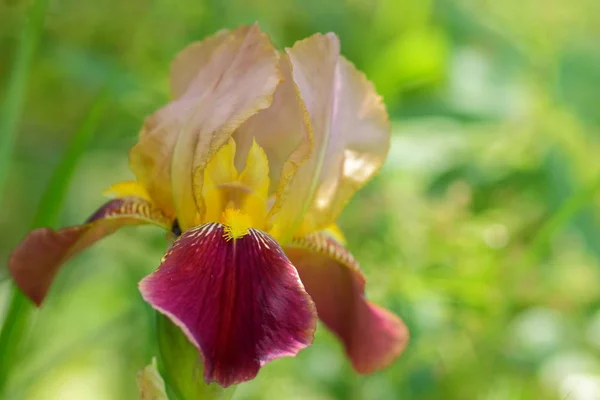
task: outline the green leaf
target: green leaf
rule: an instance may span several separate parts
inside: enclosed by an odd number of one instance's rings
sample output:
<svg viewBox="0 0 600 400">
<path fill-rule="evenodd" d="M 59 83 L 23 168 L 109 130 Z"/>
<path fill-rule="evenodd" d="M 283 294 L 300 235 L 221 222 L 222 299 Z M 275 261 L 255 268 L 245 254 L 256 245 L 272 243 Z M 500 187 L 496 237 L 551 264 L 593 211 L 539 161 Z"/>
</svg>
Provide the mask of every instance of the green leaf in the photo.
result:
<svg viewBox="0 0 600 400">
<path fill-rule="evenodd" d="M 110 86 L 106 87 L 90 110 L 79 129 L 74 134 L 65 153 L 46 188 L 32 224 L 33 228 L 44 226 L 51 226 L 55 224 L 68 188 L 68 184 L 75 168 L 89 141 L 95 131 L 102 113 L 109 97 Z M 11 289 L 6 316 L 0 332 L 0 352 L 2 356 L 0 360 L 0 396 L 4 392 L 11 370 L 18 359 L 27 336 L 26 333 L 34 310 L 33 306 L 20 290 L 13 285 Z"/>
<path fill-rule="evenodd" d="M 0 191 L 4 187 L 11 159 L 11 155 L 17 135 L 17 128 L 27 87 L 29 72 L 42 31 L 47 5 L 47 0 L 37 0 L 33 4 L 28 14 L 26 23 L 22 32 L 13 67 L 7 81 L 7 85 L 0 111 Z"/>
</svg>

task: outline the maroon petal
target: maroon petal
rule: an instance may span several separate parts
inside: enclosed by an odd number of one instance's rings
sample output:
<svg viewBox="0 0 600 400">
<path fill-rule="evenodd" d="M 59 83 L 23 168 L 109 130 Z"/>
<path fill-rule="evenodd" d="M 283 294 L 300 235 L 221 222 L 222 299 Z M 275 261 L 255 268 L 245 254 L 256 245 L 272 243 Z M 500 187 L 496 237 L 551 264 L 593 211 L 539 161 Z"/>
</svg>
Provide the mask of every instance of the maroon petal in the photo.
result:
<svg viewBox="0 0 600 400">
<path fill-rule="evenodd" d="M 215 381 L 224 387 L 254 378 L 262 365 L 272 360 L 286 356 L 293 356 L 312 342 L 316 321 L 314 305 L 299 279 L 297 272 L 275 240 L 261 231 L 250 229 L 248 234 L 238 239 L 226 240 L 222 224 L 212 223 L 196 227 L 184 233 L 166 254 L 158 270 L 141 281 L 140 290 L 144 299 L 160 312 L 167 316 L 182 329 L 190 341 L 200 350 L 203 357 L 205 379 L 208 383 Z"/>
<path fill-rule="evenodd" d="M 286 247 L 285 252 L 296 267 L 306 289 L 315 303 L 319 317 L 341 340 L 355 370 L 360 373 L 367 374 L 386 367 L 392 363 L 405 348 L 409 337 L 408 329 L 398 317 L 386 310 L 367 301 L 364 296 L 365 280 L 356 261 L 344 247 L 326 233 L 315 233 L 302 238 L 296 238 L 291 246 Z"/>
<path fill-rule="evenodd" d="M 153 223 L 166 228 L 170 228 L 170 221 L 147 200 L 135 197 L 126 197 L 110 201 L 97 210 L 88 220 L 86 224 L 61 229 L 56 231 L 49 228 L 39 228 L 30 232 L 11 254 L 8 266 L 11 274 L 18 287 L 38 306 L 42 303 L 55 276 L 62 265 L 73 256 L 124 225 L 132 225 L 146 223 Z"/>
</svg>

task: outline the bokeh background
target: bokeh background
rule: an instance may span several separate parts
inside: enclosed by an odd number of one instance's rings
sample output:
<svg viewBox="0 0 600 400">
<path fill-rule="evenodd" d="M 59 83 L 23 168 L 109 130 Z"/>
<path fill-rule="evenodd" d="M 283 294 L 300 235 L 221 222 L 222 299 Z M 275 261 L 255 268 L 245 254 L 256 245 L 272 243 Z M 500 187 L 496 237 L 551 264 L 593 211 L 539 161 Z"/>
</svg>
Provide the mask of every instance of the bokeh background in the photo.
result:
<svg viewBox="0 0 600 400">
<path fill-rule="evenodd" d="M 0 117 L 0 324 L 12 297 L 5 266 L 8 254 L 29 229 L 38 225 L 62 226 L 81 222 L 103 202 L 100 192 L 115 181 L 133 178 L 127 167 L 127 150 L 133 145 L 144 117 L 168 100 L 168 70 L 170 61 L 185 45 L 223 28 L 257 21 L 281 48 L 315 32 L 333 31 L 340 35 L 343 53 L 373 80 L 387 105 L 394 125 L 390 156 L 380 175 L 353 199 L 340 221 L 352 250 L 369 278 L 368 297 L 402 316 L 413 334 L 405 354 L 391 368 L 368 377 L 355 376 L 333 336 L 320 326 L 314 345 L 295 357 L 276 361 L 263 368 L 257 379 L 238 388 L 234 399 L 392 400 L 397 399 L 551 399 L 600 400 L 600 3 L 596 0 L 350 0 L 156 1 L 3 0 L 0 4 L 0 84 L 3 100 Z M 0 398 L 9 400 L 136 399 L 135 373 L 156 354 L 153 314 L 137 292 L 137 281 L 156 267 L 166 246 L 162 231 L 144 227 L 126 228 L 74 259 L 61 273 L 44 306 L 17 332 L 23 346 L 0 353 L 0 370 L 9 373 Z"/>
</svg>

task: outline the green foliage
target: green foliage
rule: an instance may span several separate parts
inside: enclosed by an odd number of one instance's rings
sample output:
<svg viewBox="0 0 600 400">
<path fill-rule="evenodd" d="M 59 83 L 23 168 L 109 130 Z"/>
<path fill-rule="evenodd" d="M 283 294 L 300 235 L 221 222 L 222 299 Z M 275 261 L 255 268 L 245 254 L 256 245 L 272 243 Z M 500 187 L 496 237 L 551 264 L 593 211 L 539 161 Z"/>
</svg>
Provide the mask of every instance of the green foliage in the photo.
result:
<svg viewBox="0 0 600 400">
<path fill-rule="evenodd" d="M 412 337 L 405 354 L 389 369 L 365 378 L 354 375 L 335 338 L 320 325 L 314 345 L 298 355 L 268 364 L 254 381 L 236 388 L 233 400 L 275 399 L 566 399 L 575 400 L 600 397 L 600 181 L 599 4 L 596 0 L 419 1 L 405 0 L 179 1 L 68 1 L 50 2 L 44 25 L 39 17 L 26 19 L 30 3 L 19 1 L 0 4 L 0 55 L 0 75 L 5 98 L 0 131 L 0 207 L 0 261 L 5 259 L 30 226 L 79 224 L 103 201 L 99 192 L 117 180 L 131 179 L 126 156 L 145 117 L 168 99 L 167 69 L 173 56 L 187 44 L 217 30 L 257 20 L 280 47 L 315 32 L 334 31 L 340 35 L 343 53 L 372 79 L 385 98 L 394 125 L 390 158 L 379 176 L 354 198 L 339 222 L 368 279 L 368 298 L 394 311 L 408 323 Z M 166 246 L 161 232 L 141 228 L 123 230 L 73 260 L 59 277 L 33 326 L 12 303 L 9 280 L 0 281 L 0 321 L 4 321 L 0 342 L 0 379 L 9 372 L 6 390 L 10 399 L 135 399 L 135 373 L 161 352 L 154 342 L 155 323 L 135 284 L 157 266 Z M 2 334 L 15 328 L 23 347 L 7 350 Z"/>
<path fill-rule="evenodd" d="M 51 178 L 43 194 L 32 223 L 32 228 L 55 225 L 72 176 L 79 159 L 84 152 L 87 144 L 93 134 L 100 115 L 106 103 L 108 91 L 105 91 L 91 108 L 82 125 L 75 133 L 71 139 L 67 148 Z M 18 362 L 19 356 L 23 351 L 23 342 L 27 340 L 28 328 L 32 327 L 31 315 L 34 311 L 32 306 L 28 300 L 14 285 L 10 290 L 7 302 L 7 312 L 0 331 L 0 352 L 3 356 L 0 365 L 0 393 L 4 392 L 6 383 L 11 371 Z"/>
<path fill-rule="evenodd" d="M 173 324 L 164 316 L 157 316 L 157 331 L 160 356 L 160 371 L 165 380 L 170 400 L 200 399 L 213 400 L 229 400 L 235 392 L 235 387 L 224 389 L 214 383 L 209 385 L 204 383 L 202 361 L 193 345 L 189 342 L 181 330 Z"/>
</svg>

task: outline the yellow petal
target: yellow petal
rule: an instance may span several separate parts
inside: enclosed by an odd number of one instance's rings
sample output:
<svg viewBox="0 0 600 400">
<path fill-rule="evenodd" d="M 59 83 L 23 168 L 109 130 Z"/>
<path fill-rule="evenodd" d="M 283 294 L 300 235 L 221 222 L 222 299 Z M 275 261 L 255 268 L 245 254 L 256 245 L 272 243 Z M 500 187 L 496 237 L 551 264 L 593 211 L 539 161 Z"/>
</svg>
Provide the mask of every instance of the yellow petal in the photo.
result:
<svg viewBox="0 0 600 400">
<path fill-rule="evenodd" d="M 205 170 L 205 175 L 207 175 L 215 182 L 219 184 L 231 182 L 236 180 L 238 176 L 237 170 L 234 164 L 234 159 L 236 152 L 236 144 L 233 139 L 229 139 L 225 145 L 221 147 L 217 153 L 212 157 Z"/>
<path fill-rule="evenodd" d="M 322 35 L 318 34 L 296 44 L 287 51 L 293 67 L 293 75 L 309 114 L 314 134 L 314 150 L 309 158 L 300 168 L 290 183 L 290 195 L 282 207 L 274 229 L 276 235 L 283 235 L 281 240 L 285 242 L 291 234 L 303 234 L 323 229 L 336 220 L 343 208 L 355 192 L 377 173 L 384 161 L 389 148 L 390 128 L 388 117 L 381 98 L 375 91 L 374 86 L 350 63 L 339 55 L 339 41 L 334 34 Z"/>
<path fill-rule="evenodd" d="M 222 213 L 226 206 L 222 191 L 218 186 L 235 181 L 237 179 L 238 173 L 234 165 L 234 159 L 236 152 L 236 145 L 234 140 L 230 139 L 211 159 L 204 171 L 204 184 L 202 188 L 202 195 L 204 199 L 205 207 L 205 212 L 204 221 L 209 221 L 211 222 L 218 221 Z"/>
<path fill-rule="evenodd" d="M 211 222 L 222 221 L 223 212 L 230 208 L 241 212 L 249 218 L 250 224 L 253 228 L 263 229 L 266 215 L 269 184 L 269 165 L 265 151 L 254 141 L 246 158 L 246 164 L 244 170 L 239 175 L 233 161 L 236 154 L 236 143 L 231 137 L 227 144 L 220 149 L 211 159 L 204 171 L 204 184 L 202 190 L 202 195 L 206 211 L 202 222 Z"/>
<path fill-rule="evenodd" d="M 267 210 L 267 202 L 269 187 L 269 162 L 265 152 L 254 140 L 248 154 L 244 171 L 240 174 L 239 179 L 240 184 L 249 189 L 251 193 L 244 200 L 242 209 L 244 213 L 250 216 L 253 223 L 253 227 L 259 229 L 264 229 L 264 223 Z"/>
<path fill-rule="evenodd" d="M 115 184 L 111 186 L 103 192 L 103 195 L 107 197 L 113 198 L 130 197 L 130 196 L 139 197 L 151 201 L 151 199 L 148 193 L 144 187 L 140 183 L 136 181 L 123 181 Z"/>
<path fill-rule="evenodd" d="M 346 244 L 346 241 L 345 236 L 342 231 L 337 224 L 330 224 L 323 232 L 326 234 L 330 236 L 339 243 L 343 246 L 347 245 Z"/>
<path fill-rule="evenodd" d="M 185 97 L 193 96 L 194 104 L 180 130 L 171 165 L 174 204 L 182 229 L 186 230 L 200 222 L 199 216 L 204 215 L 204 203 L 201 195 L 204 177 L 204 169 L 212 156 L 226 143 L 232 132 L 251 116 L 270 105 L 274 91 L 280 80 L 277 66 L 278 56 L 266 35 L 262 33 L 257 25 L 237 29 L 214 51 L 212 56 L 203 69 L 199 71 L 193 81 L 194 86 L 199 92 L 186 93 Z"/>
</svg>

